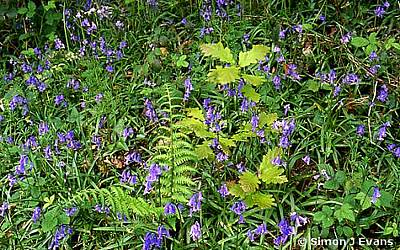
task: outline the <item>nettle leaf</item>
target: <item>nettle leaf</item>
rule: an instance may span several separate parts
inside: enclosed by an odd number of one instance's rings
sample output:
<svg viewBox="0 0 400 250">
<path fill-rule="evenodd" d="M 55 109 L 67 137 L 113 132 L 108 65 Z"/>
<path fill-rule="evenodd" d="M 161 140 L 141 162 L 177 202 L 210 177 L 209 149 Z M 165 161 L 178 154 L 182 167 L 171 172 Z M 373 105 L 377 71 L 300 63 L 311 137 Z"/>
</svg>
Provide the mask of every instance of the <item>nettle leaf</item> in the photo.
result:
<svg viewBox="0 0 400 250">
<path fill-rule="evenodd" d="M 266 81 L 264 77 L 260 76 L 250 75 L 246 74 L 242 74 L 242 76 L 241 76 L 245 81 L 245 82 L 249 83 L 254 86 L 259 86 L 264 82 Z"/>
<path fill-rule="evenodd" d="M 255 90 L 251 85 L 247 84 L 241 90 L 244 96 L 250 100 L 255 102 L 259 102 L 261 96 Z"/>
<path fill-rule="evenodd" d="M 351 41 L 351 44 L 356 47 L 364 47 L 368 45 L 370 43 L 368 39 L 361 37 L 353 37 Z"/>
<path fill-rule="evenodd" d="M 266 55 L 269 51 L 269 49 L 267 46 L 261 45 L 254 45 L 252 49 L 250 51 L 244 52 L 240 52 L 239 55 L 239 66 L 241 67 L 245 67 L 255 63 L 258 63 L 259 61 L 264 59 Z"/>
<path fill-rule="evenodd" d="M 339 221 L 340 222 L 345 219 L 347 219 L 351 221 L 355 222 L 355 217 L 353 209 L 351 205 L 347 203 L 344 203 L 340 209 L 335 211 L 334 215 Z"/>
<path fill-rule="evenodd" d="M 252 196 L 253 200 L 255 204 L 261 208 L 270 208 L 275 205 L 276 205 L 274 201 L 276 201 L 275 200 L 272 195 L 269 194 L 257 193 L 253 195 Z"/>
<path fill-rule="evenodd" d="M 215 69 L 211 69 L 209 73 L 208 74 L 209 81 L 215 83 L 224 84 L 232 82 L 240 78 L 239 73 L 239 68 L 233 66 L 224 68 L 220 66 L 216 66 L 216 68 Z"/>
<path fill-rule="evenodd" d="M 257 176 L 254 174 L 250 172 L 244 172 L 243 175 L 240 176 L 240 181 L 239 179 L 240 186 L 243 190 L 245 192 L 255 192 L 257 189 L 260 182 Z"/>
<path fill-rule="evenodd" d="M 236 197 L 243 197 L 245 196 L 245 192 L 242 188 L 240 184 L 229 182 L 228 181 L 227 186 L 228 190 L 230 194 L 234 195 Z"/>
<path fill-rule="evenodd" d="M 280 184 L 284 183 L 288 181 L 286 177 L 287 176 L 281 175 L 284 171 L 284 169 L 279 167 L 272 164 L 272 160 L 279 155 L 280 151 L 279 148 L 275 148 L 267 153 L 263 158 L 263 160 L 260 165 L 259 174 L 260 177 L 262 181 L 266 184 Z"/>
<path fill-rule="evenodd" d="M 230 64 L 235 64 L 235 61 L 231 52 L 229 48 L 224 48 L 224 47 L 221 41 L 216 44 L 204 44 L 200 45 L 200 48 L 202 52 L 205 56 L 210 56 L 214 58 L 216 58 L 223 62 L 232 63 Z"/>
</svg>

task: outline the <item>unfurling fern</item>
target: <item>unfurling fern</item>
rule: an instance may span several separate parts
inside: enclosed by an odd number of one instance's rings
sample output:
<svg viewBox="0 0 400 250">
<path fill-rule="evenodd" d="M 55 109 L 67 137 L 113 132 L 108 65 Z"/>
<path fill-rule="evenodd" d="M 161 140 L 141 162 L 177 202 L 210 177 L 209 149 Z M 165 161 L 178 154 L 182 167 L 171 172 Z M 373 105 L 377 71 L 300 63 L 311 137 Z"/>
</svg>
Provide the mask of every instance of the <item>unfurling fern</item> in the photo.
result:
<svg viewBox="0 0 400 250">
<path fill-rule="evenodd" d="M 163 172 L 160 178 L 160 193 L 162 203 L 171 202 L 187 203 L 188 198 L 192 193 L 192 189 L 195 184 L 193 178 L 195 171 L 194 165 L 198 159 L 193 147 L 189 142 L 189 138 L 186 134 L 179 132 L 180 126 L 182 126 L 175 123 L 183 118 L 183 116 L 177 112 L 181 105 L 176 104 L 182 100 L 182 99 L 176 95 L 171 86 L 165 85 L 165 92 L 167 94 L 160 99 L 160 105 L 161 109 L 164 114 L 164 117 L 160 119 L 162 126 L 160 127 L 161 135 L 156 138 L 157 144 L 155 148 L 157 153 L 152 159 L 151 161 L 162 166 L 168 166 L 168 171 Z"/>
</svg>

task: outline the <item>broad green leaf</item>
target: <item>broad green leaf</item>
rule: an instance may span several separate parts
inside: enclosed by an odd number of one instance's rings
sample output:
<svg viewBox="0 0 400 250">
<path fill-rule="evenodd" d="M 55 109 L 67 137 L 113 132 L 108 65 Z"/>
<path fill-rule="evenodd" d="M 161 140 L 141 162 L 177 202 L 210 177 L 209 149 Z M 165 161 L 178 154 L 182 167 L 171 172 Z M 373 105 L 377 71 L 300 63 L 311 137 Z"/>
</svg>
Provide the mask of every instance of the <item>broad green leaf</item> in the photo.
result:
<svg viewBox="0 0 400 250">
<path fill-rule="evenodd" d="M 313 80 L 309 80 L 306 82 L 308 90 L 311 90 L 313 92 L 317 92 L 319 90 L 320 86 L 320 85 L 317 81 Z"/>
<path fill-rule="evenodd" d="M 390 44 L 393 45 L 391 46 L 398 50 L 399 53 L 400 51 L 400 44 L 398 43 L 394 43 Z"/>
<path fill-rule="evenodd" d="M 331 217 L 325 217 L 324 221 L 323 219 L 322 222 L 322 226 L 323 228 L 327 228 L 331 227 L 334 223 L 334 219 Z"/>
<path fill-rule="evenodd" d="M 267 114 L 264 112 L 262 112 L 259 117 L 259 127 L 261 128 L 265 125 L 270 126 L 277 120 L 278 116 L 276 113 Z"/>
<path fill-rule="evenodd" d="M 211 57 L 219 59 L 220 61 L 229 63 L 234 64 L 235 62 L 232 54 L 229 48 L 224 48 L 224 47 L 221 41 L 216 44 L 204 44 L 200 45 L 200 48 L 202 52 L 205 56 L 211 56 Z"/>
<path fill-rule="evenodd" d="M 187 116 L 195 118 L 201 121 L 204 121 L 204 116 L 202 110 L 198 108 L 187 108 L 186 107 L 185 112 L 187 112 Z"/>
<path fill-rule="evenodd" d="M 275 200 L 272 195 L 268 194 L 259 193 L 259 192 L 257 193 L 252 195 L 253 200 L 255 204 L 259 206 L 261 208 L 266 209 L 264 208 L 269 208 L 275 205 Z"/>
<path fill-rule="evenodd" d="M 368 38 L 368 39 L 371 45 L 372 44 L 377 44 L 377 40 L 376 39 L 377 34 L 378 33 L 374 32 L 370 34 Z"/>
<path fill-rule="evenodd" d="M 319 211 L 315 213 L 313 217 L 314 217 L 314 220 L 318 222 L 321 221 L 322 221 L 326 218 L 326 214 L 324 212 L 320 211 Z"/>
<path fill-rule="evenodd" d="M 234 183 L 229 183 L 228 181 L 227 185 L 229 193 L 235 196 L 236 197 L 243 197 L 245 196 L 245 192 L 242 188 L 240 184 Z"/>
<path fill-rule="evenodd" d="M 249 83 L 254 86 L 260 86 L 264 81 L 265 83 L 265 78 L 261 76 L 250 75 L 246 74 L 242 74 L 242 76 L 241 76 L 245 81 L 245 82 Z"/>
<path fill-rule="evenodd" d="M 240 52 L 239 55 L 239 66 L 241 67 L 245 67 L 255 63 L 258 63 L 259 61 L 264 59 L 266 55 L 269 51 L 269 49 L 267 46 L 261 45 L 254 45 L 252 49 L 250 51 L 244 52 Z"/>
<path fill-rule="evenodd" d="M 235 142 L 231 139 L 223 137 L 221 137 L 219 138 L 219 142 L 220 142 L 222 146 L 230 147 L 234 147 L 236 146 Z"/>
<path fill-rule="evenodd" d="M 248 141 L 249 136 L 250 137 L 253 137 L 254 135 L 254 133 L 249 131 L 242 131 L 236 134 L 231 137 L 234 141 Z"/>
<path fill-rule="evenodd" d="M 44 214 L 43 219 L 41 223 L 42 228 L 43 232 L 49 232 L 53 230 L 58 224 L 58 221 L 59 211 L 57 208 L 53 208 L 53 209 L 48 211 Z"/>
<path fill-rule="evenodd" d="M 250 100 L 255 102 L 259 102 L 260 98 L 260 94 L 258 94 L 250 84 L 246 84 L 241 90 L 244 96 Z"/>
<path fill-rule="evenodd" d="M 28 3 L 28 7 L 29 11 L 35 11 L 36 9 L 36 5 L 33 1 L 29 1 Z"/>
<path fill-rule="evenodd" d="M 371 198 L 364 193 L 365 192 L 361 192 L 357 194 L 355 198 L 356 199 L 360 201 L 360 204 L 362 208 L 362 210 L 369 209 L 367 208 L 371 207 Z"/>
<path fill-rule="evenodd" d="M 361 37 L 353 37 L 351 41 L 351 44 L 356 47 L 363 47 L 367 46 L 370 42 L 369 43 L 368 39 Z"/>
<path fill-rule="evenodd" d="M 214 154 L 212 150 L 208 144 L 210 143 L 207 141 L 202 144 L 198 145 L 195 149 L 195 152 L 200 160 L 203 159 L 212 159 L 214 156 Z"/>
<path fill-rule="evenodd" d="M 222 67 L 217 65 L 215 69 L 211 69 L 209 73 L 208 74 L 209 81 L 215 83 L 224 84 L 232 82 L 240 78 L 239 73 L 239 68 L 233 66 L 229 67 L 222 68 Z"/>
<path fill-rule="evenodd" d="M 322 212 L 327 216 L 331 216 L 333 213 L 332 209 L 328 206 L 325 206 L 325 204 L 322 208 Z"/>
<path fill-rule="evenodd" d="M 197 136 L 201 138 L 210 138 L 215 137 L 214 133 L 210 132 L 207 127 L 204 123 L 196 119 L 192 118 L 187 118 L 182 120 L 177 123 L 178 125 L 182 125 L 186 127 L 195 133 L 196 135 Z"/>
<path fill-rule="evenodd" d="M 276 148 L 272 150 L 270 150 L 265 156 L 264 154 L 263 160 L 260 165 L 259 174 L 260 177 L 262 181 L 266 184 L 280 184 L 284 183 L 288 181 L 285 175 L 281 175 L 284 171 L 284 169 L 279 167 L 272 164 L 272 160 L 279 155 L 280 150 L 278 149 L 280 148 Z"/>
<path fill-rule="evenodd" d="M 240 185 L 244 192 L 255 192 L 257 189 L 259 184 L 259 180 L 258 177 L 254 174 L 250 172 L 244 172 L 240 177 L 239 181 Z"/>
<path fill-rule="evenodd" d="M 351 221 L 355 222 L 355 217 L 352 206 L 350 204 L 346 203 L 345 204 L 344 203 L 340 209 L 335 211 L 334 215 L 339 221 L 340 222 L 345 219 L 347 219 Z"/>
</svg>

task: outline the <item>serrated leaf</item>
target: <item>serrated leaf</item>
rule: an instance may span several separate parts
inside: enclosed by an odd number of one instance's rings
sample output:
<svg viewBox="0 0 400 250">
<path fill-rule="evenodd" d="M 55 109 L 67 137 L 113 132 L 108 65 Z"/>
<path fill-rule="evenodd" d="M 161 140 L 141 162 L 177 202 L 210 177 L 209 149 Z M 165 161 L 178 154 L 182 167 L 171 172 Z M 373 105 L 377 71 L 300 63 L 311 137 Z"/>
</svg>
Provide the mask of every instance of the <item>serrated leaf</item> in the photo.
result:
<svg viewBox="0 0 400 250">
<path fill-rule="evenodd" d="M 211 138 L 215 137 L 214 133 L 210 132 L 207 127 L 204 123 L 196 119 L 192 118 L 187 118 L 178 122 L 177 124 L 182 125 L 186 127 L 195 133 L 196 135 L 197 136 L 201 138 Z"/>
<path fill-rule="evenodd" d="M 219 59 L 220 61 L 229 63 L 234 64 L 235 62 L 232 54 L 229 48 L 224 48 L 224 47 L 221 41 L 216 44 L 204 44 L 200 45 L 200 48 L 202 52 L 205 56 L 211 56 L 211 57 Z"/>
<path fill-rule="evenodd" d="M 220 136 L 219 141 L 222 146 L 230 147 L 234 147 L 236 146 L 235 142 L 231 139 L 223 137 L 221 137 Z"/>
<path fill-rule="evenodd" d="M 253 200 L 255 204 L 259 206 L 259 207 L 264 209 L 266 208 L 270 208 L 275 205 L 275 200 L 272 195 L 268 194 L 258 193 L 255 194 L 251 196 L 253 196 Z"/>
<path fill-rule="evenodd" d="M 231 137 L 234 141 L 248 141 L 249 136 L 250 137 L 253 137 L 254 135 L 254 133 L 249 131 L 242 131 L 236 134 Z"/>
<path fill-rule="evenodd" d="M 369 43 L 368 39 L 361 37 L 353 37 L 351 41 L 351 44 L 356 47 L 362 47 L 367 46 L 370 42 Z"/>
<path fill-rule="evenodd" d="M 316 92 L 319 90 L 320 86 L 320 85 L 317 81 L 311 80 L 309 80 L 306 82 L 308 90 L 310 90 L 315 93 Z"/>
<path fill-rule="evenodd" d="M 187 108 L 186 107 L 185 112 L 187 112 L 187 116 L 195 118 L 201 121 L 204 121 L 204 116 L 202 110 L 198 108 Z"/>
<path fill-rule="evenodd" d="M 209 146 L 207 141 L 200 145 L 199 145 L 195 148 L 195 152 L 200 160 L 203 159 L 209 159 L 214 157 L 214 154 L 212 150 Z"/>
<path fill-rule="evenodd" d="M 209 81 L 215 83 L 224 84 L 232 82 L 240 78 L 239 73 L 239 68 L 233 66 L 224 68 L 220 66 L 216 66 L 216 68 L 215 69 L 211 69 L 209 73 L 208 74 Z"/>
<path fill-rule="evenodd" d="M 346 203 L 345 204 L 344 203 L 340 209 L 335 211 L 334 215 L 339 221 L 340 222 L 345 219 L 347 219 L 351 221 L 355 222 L 355 217 L 352 206 L 350 204 Z"/>
<path fill-rule="evenodd" d="M 267 114 L 264 112 L 262 112 L 259 116 L 259 127 L 261 128 L 265 125 L 270 126 L 277 120 L 278 116 L 276 113 Z"/>
<path fill-rule="evenodd" d="M 274 148 L 276 149 L 270 150 L 265 156 L 264 154 L 263 160 L 260 165 L 259 171 L 260 179 L 266 184 L 280 184 L 284 183 L 288 181 L 286 177 L 287 176 L 281 175 L 284 171 L 284 169 L 279 167 L 272 164 L 272 160 L 279 155 L 279 148 Z"/>
<path fill-rule="evenodd" d="M 240 52 L 239 55 L 239 66 L 241 67 L 245 67 L 252 64 L 257 63 L 261 60 L 263 60 L 268 52 L 269 52 L 269 48 L 267 46 L 261 45 L 254 45 L 250 51 L 244 52 Z"/>
<path fill-rule="evenodd" d="M 314 217 L 314 220 L 318 222 L 319 221 L 323 221 L 326 217 L 325 213 L 321 211 L 319 211 L 315 213 L 313 217 Z"/>
<path fill-rule="evenodd" d="M 240 184 L 234 183 L 232 183 L 228 182 L 227 185 L 228 190 L 230 194 L 234 195 L 236 197 L 244 197 L 245 195 L 245 193 Z"/>
<path fill-rule="evenodd" d="M 260 98 L 260 94 L 257 93 L 251 85 L 247 84 L 241 90 L 244 96 L 250 100 L 255 102 L 259 102 Z"/>
<path fill-rule="evenodd" d="M 256 191 L 258 187 L 259 181 L 258 177 L 254 174 L 250 172 L 245 172 L 240 176 L 239 183 L 244 192 L 254 192 Z"/>
<path fill-rule="evenodd" d="M 58 214 L 59 212 L 57 208 L 55 208 L 53 209 L 48 211 L 44 214 L 43 219 L 41 222 L 42 229 L 44 232 L 48 232 L 51 231 L 57 226 L 58 222 Z"/>
<path fill-rule="evenodd" d="M 266 81 L 264 77 L 260 76 L 250 75 L 246 74 L 242 74 L 242 76 L 241 76 L 245 81 L 245 82 L 249 83 L 254 86 L 259 86 L 264 82 Z"/>
</svg>

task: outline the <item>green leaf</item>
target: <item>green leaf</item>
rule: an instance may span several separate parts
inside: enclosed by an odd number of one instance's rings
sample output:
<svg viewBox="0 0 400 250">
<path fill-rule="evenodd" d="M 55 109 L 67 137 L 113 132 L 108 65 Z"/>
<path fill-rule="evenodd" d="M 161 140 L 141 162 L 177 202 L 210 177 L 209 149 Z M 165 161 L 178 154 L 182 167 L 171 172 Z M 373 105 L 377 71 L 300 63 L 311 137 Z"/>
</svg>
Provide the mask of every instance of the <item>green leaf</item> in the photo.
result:
<svg viewBox="0 0 400 250">
<path fill-rule="evenodd" d="M 241 76 L 245 81 L 245 82 L 249 83 L 254 86 L 260 86 L 264 81 L 265 83 L 265 78 L 261 76 L 250 75 L 246 74 L 242 74 L 242 76 Z"/>
<path fill-rule="evenodd" d="M 323 221 L 322 222 L 322 226 L 323 228 L 327 228 L 331 227 L 334 223 L 334 219 L 331 217 L 325 217 Z"/>
<path fill-rule="evenodd" d="M 220 136 L 219 141 L 221 144 L 221 146 L 230 147 L 235 147 L 236 145 L 234 141 L 234 140 L 228 138 L 222 137 L 221 138 Z"/>
<path fill-rule="evenodd" d="M 368 39 L 371 45 L 372 44 L 377 44 L 377 40 L 376 39 L 377 34 L 378 33 L 374 32 L 370 34 L 368 38 Z"/>
<path fill-rule="evenodd" d="M 198 145 L 195 149 L 195 152 L 200 160 L 203 159 L 212 159 L 214 156 L 214 154 L 212 150 L 208 144 L 210 143 L 207 141 L 202 144 Z"/>
<path fill-rule="evenodd" d="M 232 183 L 227 183 L 227 187 L 230 194 L 234 195 L 236 197 L 243 197 L 245 196 L 245 192 L 242 188 L 240 184 Z"/>
<path fill-rule="evenodd" d="M 308 80 L 306 83 L 309 91 L 310 89 L 313 92 L 317 92 L 319 90 L 320 84 L 316 81 L 312 80 Z"/>
<path fill-rule="evenodd" d="M 360 204 L 362 208 L 362 210 L 369 209 L 367 208 L 371 207 L 371 198 L 367 196 L 364 192 L 361 192 L 356 195 L 355 199 L 360 201 Z"/>
<path fill-rule="evenodd" d="M 219 59 L 220 61 L 229 63 L 233 64 L 236 62 L 235 61 L 231 52 L 229 48 L 224 48 L 224 47 L 221 41 L 216 44 L 204 44 L 200 45 L 200 48 L 202 52 L 205 56 L 211 56 L 211 57 Z"/>
<path fill-rule="evenodd" d="M 373 44 L 369 44 L 366 48 L 365 51 L 366 55 L 370 55 L 373 51 L 377 51 L 377 45 Z"/>
<path fill-rule="evenodd" d="M 251 137 L 255 136 L 255 134 L 249 131 L 242 131 L 236 134 L 231 137 L 234 141 L 248 141 L 248 138 Z"/>
<path fill-rule="evenodd" d="M 392 47 L 393 47 L 399 51 L 400 53 L 400 44 L 398 43 L 392 43 Z"/>
<path fill-rule="evenodd" d="M 323 187 L 326 189 L 333 190 L 338 190 L 339 188 L 340 187 L 338 182 L 334 179 L 331 179 L 325 182 Z"/>
<path fill-rule="evenodd" d="M 314 220 L 318 222 L 319 221 L 323 221 L 326 217 L 325 213 L 321 211 L 319 211 L 315 213 L 314 216 Z"/>
<path fill-rule="evenodd" d="M 335 211 L 334 215 L 339 221 L 340 222 L 345 219 L 347 219 L 351 221 L 355 222 L 355 217 L 352 206 L 350 204 L 346 203 L 345 204 L 344 203 L 340 209 Z"/>
<path fill-rule="evenodd" d="M 265 125 L 270 126 L 278 119 L 278 115 L 275 113 L 267 114 L 264 112 L 262 112 L 259 116 L 259 127 L 261 128 Z"/>
<path fill-rule="evenodd" d="M 259 192 L 252 195 L 253 200 L 256 205 L 263 209 L 270 208 L 275 205 L 275 200 L 272 195 L 268 194 L 264 194 Z"/>
<path fill-rule="evenodd" d="M 70 217 L 69 217 L 64 213 L 59 213 L 58 219 L 58 223 L 61 224 L 69 224 L 70 222 Z"/>
<path fill-rule="evenodd" d="M 19 8 L 17 12 L 19 14 L 23 15 L 27 13 L 28 11 L 29 10 L 25 7 L 21 7 L 23 8 Z"/>
<path fill-rule="evenodd" d="M 240 78 L 239 73 L 239 68 L 233 66 L 229 67 L 222 68 L 222 67 L 217 65 L 215 69 L 211 69 L 209 73 L 208 74 L 209 81 L 215 83 L 224 84 L 232 82 Z"/>
<path fill-rule="evenodd" d="M 348 237 L 349 238 L 353 236 L 353 231 L 349 226 L 345 226 L 344 225 L 343 230 L 344 235 Z"/>
<path fill-rule="evenodd" d="M 43 232 L 49 232 L 51 231 L 57 226 L 58 222 L 58 217 L 59 211 L 57 208 L 53 208 L 53 209 L 48 211 L 44 214 L 43 219 L 41 223 L 42 228 Z"/>
<path fill-rule="evenodd" d="M 242 92 L 244 96 L 250 100 L 255 102 L 259 102 L 260 98 L 260 94 L 258 94 L 250 84 L 246 84 L 242 89 Z"/>
<path fill-rule="evenodd" d="M 333 213 L 332 209 L 328 206 L 323 206 L 322 208 L 322 212 L 328 217 L 332 215 Z"/>
<path fill-rule="evenodd" d="M 187 116 L 195 118 L 201 121 L 204 121 L 204 116 L 202 110 L 198 108 L 187 108 L 183 111 L 187 112 Z"/>
<path fill-rule="evenodd" d="M 261 60 L 263 60 L 268 52 L 269 52 L 269 48 L 267 46 L 261 45 L 254 45 L 250 51 L 246 52 L 240 52 L 239 55 L 239 66 L 241 67 L 245 67 L 252 64 L 257 63 Z"/>
<path fill-rule="evenodd" d="M 36 9 L 36 5 L 33 1 L 29 1 L 28 4 L 28 10 L 31 11 L 35 11 Z"/>
<path fill-rule="evenodd" d="M 369 43 L 368 39 L 361 37 L 353 37 L 351 41 L 351 44 L 356 47 L 362 47 L 367 46 L 370 42 Z"/>
<path fill-rule="evenodd" d="M 276 149 L 270 150 L 265 156 L 264 154 L 263 160 L 260 165 L 259 171 L 261 180 L 266 184 L 280 184 L 284 183 L 288 181 L 285 175 L 281 175 L 284 171 L 284 169 L 279 167 L 272 164 L 272 160 L 279 155 L 280 151 L 279 148 L 274 148 Z"/>
<path fill-rule="evenodd" d="M 254 174 L 250 172 L 244 172 L 240 177 L 239 181 L 240 185 L 244 192 L 254 192 L 257 190 L 258 186 L 259 182 L 260 184 L 258 177 Z"/>
</svg>

